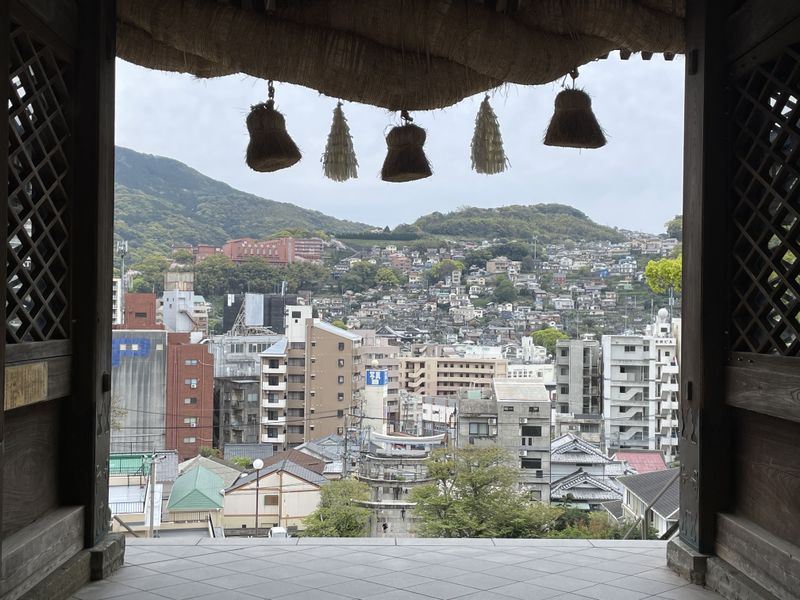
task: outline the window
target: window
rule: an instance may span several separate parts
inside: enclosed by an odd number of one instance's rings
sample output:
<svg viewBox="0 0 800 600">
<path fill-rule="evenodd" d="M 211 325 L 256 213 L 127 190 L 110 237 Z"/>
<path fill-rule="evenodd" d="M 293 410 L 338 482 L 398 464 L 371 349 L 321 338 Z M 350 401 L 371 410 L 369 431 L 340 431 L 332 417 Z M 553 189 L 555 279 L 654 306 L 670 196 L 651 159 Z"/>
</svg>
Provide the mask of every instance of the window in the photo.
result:
<svg viewBox="0 0 800 600">
<path fill-rule="evenodd" d="M 305 365 L 305 358 L 289 358 L 288 361 L 288 366 L 293 367 L 304 367 Z"/>
<path fill-rule="evenodd" d="M 634 345 L 625 345 L 624 347 L 624 351 L 627 352 L 635 352 L 636 350 L 636 346 Z"/>
<path fill-rule="evenodd" d="M 287 428 L 287 432 L 291 434 L 303 434 L 304 432 L 304 426 L 302 425 L 289 425 Z"/>
<path fill-rule="evenodd" d="M 304 409 L 302 408 L 288 408 L 287 411 L 287 416 L 292 417 L 303 417 L 304 415 Z"/>
<path fill-rule="evenodd" d="M 342 392 L 338 392 L 337 395 L 337 400 L 339 401 L 343 401 L 344 399 L 344 393 Z"/>
<path fill-rule="evenodd" d="M 187 424 L 191 426 L 196 426 L 197 424 L 197 417 L 185 417 L 183 420 L 184 424 Z"/>
<path fill-rule="evenodd" d="M 194 366 L 198 365 L 198 360 L 196 359 L 187 359 L 183 362 L 187 366 Z"/>
<path fill-rule="evenodd" d="M 288 382 L 291 383 L 304 383 L 305 381 L 305 375 L 303 374 L 290 374 L 292 375 L 288 375 Z"/>
<path fill-rule="evenodd" d="M 288 396 L 288 400 L 300 401 L 304 400 L 304 392 L 302 391 L 289 391 L 287 395 Z"/>
<path fill-rule="evenodd" d="M 188 385 L 195 388 L 197 387 L 198 382 L 197 378 L 187 378 L 184 383 L 186 384 L 184 385 Z"/>
<path fill-rule="evenodd" d="M 564 366 L 560 367 L 560 374 L 563 375 L 568 375 L 568 367 L 562 367 Z"/>
<path fill-rule="evenodd" d="M 344 342 L 339 342 L 338 345 L 338 350 L 340 351 L 344 351 L 345 347 L 345 346 Z"/>
<path fill-rule="evenodd" d="M 230 349 L 231 353 L 244 353 L 245 351 L 245 344 L 243 343 L 233 343 L 230 345 Z"/>
<path fill-rule="evenodd" d="M 289 344 L 290 349 L 297 350 L 304 350 L 305 348 L 305 342 L 290 342 L 290 346 Z M 314 345 L 313 341 L 312 343 L 312 347 Z"/>
<path fill-rule="evenodd" d="M 626 373 L 626 367 L 624 366 L 620 366 L 619 369 L 619 371 L 621 374 Z"/>
<path fill-rule="evenodd" d="M 542 426 L 522 426 L 522 437 L 542 437 Z"/>
<path fill-rule="evenodd" d="M 619 392 L 622 393 L 626 393 L 627 389 L 626 386 L 620 386 L 619 388 Z"/>
<path fill-rule="evenodd" d="M 536 406 L 531 406 L 528 408 L 528 412 L 531 413 L 538 413 L 540 407 Z"/>
<path fill-rule="evenodd" d="M 563 357 L 567 357 L 568 355 L 568 349 L 564 348 L 563 347 L 560 351 L 560 355 Z"/>
<path fill-rule="evenodd" d="M 521 468 L 526 469 L 542 469 L 542 462 L 541 458 L 521 458 Z"/>
<path fill-rule="evenodd" d="M 344 384 L 345 380 L 344 376 L 340 375 L 337 378 L 338 385 L 339 384 Z"/>
<path fill-rule="evenodd" d="M 580 432 L 585 433 L 599 433 L 599 424 L 589 423 L 580 423 Z"/>
<path fill-rule="evenodd" d="M 344 411 L 342 410 L 337 410 L 337 417 L 340 418 L 344 416 Z"/>
<path fill-rule="evenodd" d="M 293 319 L 297 319 L 301 318 L 301 312 L 299 311 L 292 311 L 292 317 Z"/>
<path fill-rule="evenodd" d="M 514 412 L 514 406 L 506 405 L 507 406 L 503 406 L 503 412 Z"/>
<path fill-rule="evenodd" d="M 184 398 L 184 404 L 189 405 L 196 405 L 197 403 L 197 398 L 195 397 L 186 397 L 188 398 Z"/>
<path fill-rule="evenodd" d="M 562 385 L 561 387 L 560 385 L 560 389 L 559 393 L 563 395 L 568 395 L 569 391 L 569 386 L 567 385 Z"/>
<path fill-rule="evenodd" d="M 489 430 L 488 423 L 470 422 L 469 425 L 469 435 L 489 435 Z"/>
<path fill-rule="evenodd" d="M 564 414 L 570 413 L 569 412 L 569 404 L 567 403 L 559 403 L 559 413 Z"/>
<path fill-rule="evenodd" d="M 137 318 L 147 318 L 147 313 L 145 312 L 134 312 L 134 317 Z"/>
<path fill-rule="evenodd" d="M 194 437 L 184 437 L 183 439 L 183 443 L 188 444 L 196 443 L 196 438 Z"/>
<path fill-rule="evenodd" d="M 278 504 L 279 496 L 277 495 L 265 495 L 263 499 L 263 502 L 264 506 L 277 506 Z"/>
<path fill-rule="evenodd" d="M 338 367 L 342 368 L 343 367 L 345 366 L 345 362 L 344 359 L 339 358 L 337 362 Z"/>
</svg>

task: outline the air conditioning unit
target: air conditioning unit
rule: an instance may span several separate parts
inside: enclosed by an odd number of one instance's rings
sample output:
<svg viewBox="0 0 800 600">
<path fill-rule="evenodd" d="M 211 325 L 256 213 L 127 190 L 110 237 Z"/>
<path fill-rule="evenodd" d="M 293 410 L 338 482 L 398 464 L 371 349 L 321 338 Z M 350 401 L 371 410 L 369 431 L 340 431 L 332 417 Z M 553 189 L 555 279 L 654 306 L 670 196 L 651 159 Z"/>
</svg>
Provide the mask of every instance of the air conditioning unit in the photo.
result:
<svg viewBox="0 0 800 600">
<path fill-rule="evenodd" d="M 519 456 L 522 457 L 526 457 L 528 453 L 528 451 L 524 450 L 520 450 L 519 452 Z"/>
<path fill-rule="evenodd" d="M 189 426 L 193 428 L 198 426 L 196 422 L 191 422 L 190 421 Z"/>
<path fill-rule="evenodd" d="M 520 418 L 520 424 L 527 424 L 528 422 L 528 418 Z"/>
<path fill-rule="evenodd" d="M 310 408 L 310 413 L 313 414 L 315 413 L 315 408 L 311 407 L 313 408 Z"/>
<path fill-rule="evenodd" d="M 497 418 L 492 417 L 494 418 L 489 418 L 488 423 L 489 421 L 489 425 L 496 425 L 497 423 Z"/>
<path fill-rule="evenodd" d="M 191 383 L 190 386 L 191 389 L 196 389 L 198 386 L 198 384 L 196 383 Z"/>
</svg>

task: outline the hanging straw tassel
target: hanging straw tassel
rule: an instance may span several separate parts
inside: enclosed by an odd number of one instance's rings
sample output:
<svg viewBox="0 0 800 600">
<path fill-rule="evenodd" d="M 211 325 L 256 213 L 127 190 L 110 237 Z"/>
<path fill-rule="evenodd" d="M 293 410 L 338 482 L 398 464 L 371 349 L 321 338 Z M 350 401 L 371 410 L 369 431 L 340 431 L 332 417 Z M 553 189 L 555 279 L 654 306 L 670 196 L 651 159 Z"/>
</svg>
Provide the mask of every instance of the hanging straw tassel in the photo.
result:
<svg viewBox="0 0 800 600">
<path fill-rule="evenodd" d="M 270 80 L 269 85 L 269 100 L 265 103 L 261 103 L 252 107 L 246 121 L 250 139 L 246 153 L 246 163 L 251 169 L 261 172 L 271 172 L 292 166 L 301 159 L 301 154 L 297 146 L 287 132 L 283 115 L 274 108 L 274 89 Z"/>
<path fill-rule="evenodd" d="M 544 139 L 544 144 L 550 146 L 591 149 L 600 148 L 606 144 L 606 138 L 591 108 L 591 99 L 584 90 L 574 89 L 565 89 L 558 94 L 555 100 L 555 111 L 546 132 Z"/>
<path fill-rule="evenodd" d="M 354 151 L 353 143 L 348 124 L 342 109 L 342 103 L 339 102 L 333 112 L 333 119 L 325 150 L 322 159 L 324 176 L 334 181 L 342 182 L 352 178 L 357 178 L 357 171 L 358 163 Z"/>
<path fill-rule="evenodd" d="M 489 102 L 489 96 L 486 95 L 480 106 L 475 123 L 475 129 L 471 144 L 471 155 L 472 167 L 477 173 L 486 174 L 497 174 L 505 171 L 508 163 L 504 150 L 498 120 Z"/>
<path fill-rule="evenodd" d="M 412 119 L 405 110 L 400 114 L 404 122 L 403 126 L 397 126 L 391 129 L 386 138 L 387 144 L 387 155 L 383 164 L 381 172 L 381 179 L 388 182 L 407 182 L 429 177 L 432 173 L 430 164 L 424 152 L 423 148 L 426 138 L 425 130 L 411 123 Z"/>
</svg>

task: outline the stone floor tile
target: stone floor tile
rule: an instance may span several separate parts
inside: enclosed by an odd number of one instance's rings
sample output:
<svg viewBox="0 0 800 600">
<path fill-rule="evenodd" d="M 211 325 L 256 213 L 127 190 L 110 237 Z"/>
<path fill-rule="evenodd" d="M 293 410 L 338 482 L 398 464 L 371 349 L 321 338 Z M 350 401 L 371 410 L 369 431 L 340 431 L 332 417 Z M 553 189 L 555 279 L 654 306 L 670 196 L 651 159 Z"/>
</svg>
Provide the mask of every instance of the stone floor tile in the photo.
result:
<svg viewBox="0 0 800 600">
<path fill-rule="evenodd" d="M 433 581 L 428 583 L 418 585 L 407 588 L 407 591 L 414 592 L 442 600 L 448 600 L 473 593 L 477 590 L 473 587 L 469 587 L 448 581 Z"/>
<path fill-rule="evenodd" d="M 238 589 L 237 591 L 249 594 L 257 598 L 266 599 L 276 599 L 301 592 L 305 592 L 310 591 L 310 588 L 285 581 L 276 581 L 264 580 L 263 583 L 247 586 Z"/>
<path fill-rule="evenodd" d="M 563 562 L 558 562 L 548 559 L 535 559 L 525 562 L 516 564 L 515 566 L 532 570 L 535 576 L 535 572 L 558 573 L 572 569 L 574 565 L 567 564 Z"/>
<path fill-rule="evenodd" d="M 191 581 L 202 581 L 232 574 L 231 570 L 219 566 L 207 565 L 197 565 L 195 562 L 193 568 L 180 570 L 174 573 L 175 576 Z"/>
<path fill-rule="evenodd" d="M 153 593 L 174 600 L 189 600 L 203 595 L 207 595 L 213 592 L 220 594 L 224 592 L 221 588 L 217 588 L 202 582 L 194 582 L 186 581 L 182 583 L 152 590 Z"/>
<path fill-rule="evenodd" d="M 479 591 L 463 596 L 458 597 L 458 600 L 507 600 L 513 597 L 509 596 L 504 596 L 499 594 L 493 590 L 479 590 Z"/>
<path fill-rule="evenodd" d="M 151 572 L 151 575 L 143 576 L 130 580 L 124 582 L 131 587 L 141 590 L 147 591 L 178 584 L 185 583 L 185 580 L 172 574 L 166 573 L 159 573 Z M 115 575 L 114 580 L 117 580 Z"/>
<path fill-rule="evenodd" d="M 389 571 L 365 580 L 395 588 L 402 589 L 422 584 L 429 583 L 436 580 L 406 572 L 398 571 Z"/>
<path fill-rule="evenodd" d="M 242 555 L 237 553 L 231 552 L 219 551 L 192 557 L 192 561 L 198 564 L 207 565 L 221 565 L 242 560 Z"/>
<path fill-rule="evenodd" d="M 409 569 L 403 571 L 410 573 L 433 579 L 450 579 L 462 575 L 468 574 L 468 571 L 445 565 L 439 564 L 429 564 L 425 566 Z"/>
<path fill-rule="evenodd" d="M 442 564 L 449 566 L 471 572 L 479 572 L 491 570 L 497 566 L 497 564 L 475 558 L 454 557 L 453 560 L 448 560 Z"/>
<path fill-rule="evenodd" d="M 562 573 L 557 574 L 549 574 L 527 580 L 529 583 L 564 592 L 574 592 L 592 585 L 594 583 L 568 576 Z"/>
<path fill-rule="evenodd" d="M 496 588 L 492 591 L 503 596 L 507 596 L 524 600 L 546 600 L 554 597 L 562 593 L 561 591 L 546 588 L 525 582 L 519 582 Z"/>
<path fill-rule="evenodd" d="M 625 576 L 625 575 L 591 567 L 577 567 L 561 573 L 559 574 L 563 576 L 587 581 L 595 583 L 606 583 Z"/>
<path fill-rule="evenodd" d="M 379 567 L 371 565 L 352 565 L 338 570 L 336 574 L 355 579 L 366 579 L 377 576 L 385 572 L 385 570 Z"/>
<path fill-rule="evenodd" d="M 426 566 L 426 564 L 422 562 L 401 557 L 397 558 L 393 557 L 388 557 L 388 560 L 381 562 L 379 566 L 381 570 L 388 571 L 405 571 L 412 569 Z"/>
<path fill-rule="evenodd" d="M 273 581 L 273 580 L 257 576 L 253 574 L 234 572 L 229 572 L 228 574 L 204 580 L 203 583 L 219 587 L 228 590 L 233 590 L 255 585 L 262 584 L 266 581 Z"/>
<path fill-rule="evenodd" d="M 667 583 L 635 576 L 624 576 L 609 582 L 609 585 L 626 589 L 637 591 L 651 595 L 656 595 L 662 592 L 673 589 L 678 586 L 673 583 Z"/>
<path fill-rule="evenodd" d="M 657 597 L 659 598 L 673 600 L 718 600 L 722 597 L 716 593 L 706 588 L 696 585 L 688 585 L 681 587 L 677 587 L 667 591 L 659 593 Z"/>
<path fill-rule="evenodd" d="M 198 568 L 199 564 L 187 559 L 168 558 L 160 561 L 148 562 L 141 565 L 151 570 L 166 573 L 176 573 L 183 570 Z"/>
<path fill-rule="evenodd" d="M 236 590 L 225 590 L 222 592 L 213 592 L 207 595 L 196 597 L 191 600 L 254 600 L 255 596 Z"/>
<path fill-rule="evenodd" d="M 686 585 L 690 583 L 685 579 L 681 577 L 671 570 L 664 566 L 640 573 L 637 577 L 667 583 L 671 583 L 675 587 Z"/>
<path fill-rule="evenodd" d="M 322 590 L 349 598 L 355 598 L 360 599 L 391 591 L 391 587 L 369 581 L 361 580 L 351 580 L 323 587 Z"/>
<path fill-rule="evenodd" d="M 598 600 L 640 600 L 650 595 L 648 594 L 631 590 L 627 590 L 607 584 L 593 584 L 593 585 L 580 590 L 579 595 Z"/>
<path fill-rule="evenodd" d="M 395 589 L 374 596 L 370 596 L 368 600 L 431 600 L 431 596 L 418 594 L 405 589 Z M 498 596 L 494 596 L 493 600 Z"/>
<path fill-rule="evenodd" d="M 319 589 L 308 589 L 308 590 L 285 596 L 280 597 L 280 600 L 348 600 L 353 597 L 344 596 L 331 592 Z"/>
<path fill-rule="evenodd" d="M 328 572 L 317 572 L 292 578 L 291 581 L 296 584 L 311 588 L 322 588 L 331 585 L 351 581 L 351 578 Z"/>
<path fill-rule="evenodd" d="M 105 580 L 91 583 L 82 587 L 82 588 L 72 596 L 81 600 L 96 600 L 109 599 L 130 594 L 139 591 L 137 588 L 131 587 L 126 584 Z"/>
<path fill-rule="evenodd" d="M 471 572 L 464 575 L 460 575 L 446 580 L 458 584 L 463 585 L 480 590 L 487 590 L 515 583 L 515 581 L 506 578 L 502 578 L 486 572 Z"/>
<path fill-rule="evenodd" d="M 147 591 L 138 590 L 130 594 L 113 598 L 113 600 L 164 600 L 164 597 Z"/>
<path fill-rule="evenodd" d="M 114 573 L 114 581 L 125 583 L 129 580 L 141 577 L 151 576 L 159 573 L 142 566 L 132 565 L 124 565 Z"/>
<path fill-rule="evenodd" d="M 544 574 L 543 572 L 521 567 L 518 565 L 500 565 L 486 572 L 494 576 L 521 582 Z"/>
</svg>

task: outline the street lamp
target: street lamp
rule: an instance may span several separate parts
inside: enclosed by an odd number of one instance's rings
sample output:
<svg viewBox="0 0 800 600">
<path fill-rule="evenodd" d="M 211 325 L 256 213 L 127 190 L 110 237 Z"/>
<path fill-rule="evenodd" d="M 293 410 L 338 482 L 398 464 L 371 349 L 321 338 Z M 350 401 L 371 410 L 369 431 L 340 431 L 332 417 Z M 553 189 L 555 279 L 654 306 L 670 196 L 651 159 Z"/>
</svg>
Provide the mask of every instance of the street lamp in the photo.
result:
<svg viewBox="0 0 800 600">
<path fill-rule="evenodd" d="M 258 537 L 258 525 L 259 503 L 259 487 L 260 471 L 264 466 L 263 459 L 262 461 L 260 458 L 253 461 L 253 467 L 256 471 L 256 493 L 255 516 L 255 537 Z"/>
</svg>

